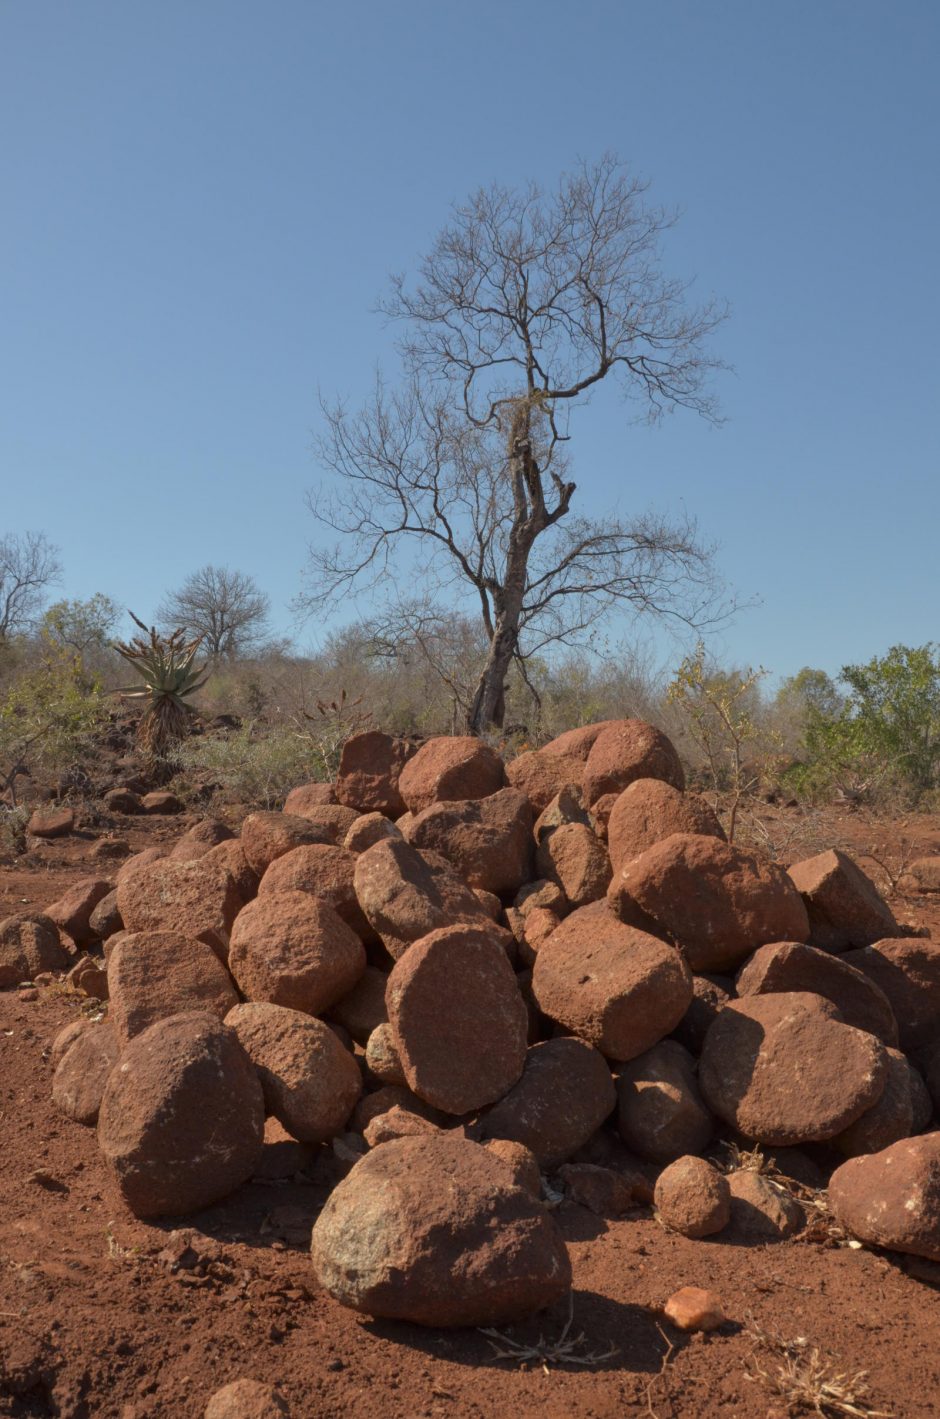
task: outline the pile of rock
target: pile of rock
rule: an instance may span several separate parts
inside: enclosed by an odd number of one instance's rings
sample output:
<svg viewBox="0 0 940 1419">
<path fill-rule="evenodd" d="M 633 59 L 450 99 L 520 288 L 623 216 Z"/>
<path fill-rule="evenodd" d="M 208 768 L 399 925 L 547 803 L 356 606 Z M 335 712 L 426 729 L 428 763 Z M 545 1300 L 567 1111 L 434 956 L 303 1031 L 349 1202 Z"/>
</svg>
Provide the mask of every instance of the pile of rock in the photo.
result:
<svg viewBox="0 0 940 1419">
<path fill-rule="evenodd" d="M 940 945 L 906 934 L 869 880 L 844 853 L 828 852 L 785 870 L 728 844 L 711 807 L 685 787 L 674 746 L 652 725 L 626 719 L 582 727 L 507 763 L 476 738 L 435 738 L 420 746 L 372 731 L 347 743 L 336 783 L 295 788 L 280 812 L 251 813 L 237 838 L 220 823 L 198 824 L 165 857 L 154 849 L 124 863 L 113 882 L 87 882 L 46 914 L 80 946 L 103 937 L 110 1008 L 106 1023 L 77 1022 L 55 1042 L 54 1098 L 69 1117 L 97 1125 L 101 1153 L 125 1201 L 141 1217 L 186 1213 L 215 1202 L 262 1169 L 266 1147 L 331 1148 L 348 1166 L 313 1228 L 312 1256 L 319 1281 L 344 1304 L 370 1313 L 437 1325 L 494 1324 L 548 1304 L 571 1284 L 567 1250 L 546 1201 L 558 1186 L 597 1210 L 616 1213 L 653 1199 L 665 1224 L 691 1235 L 788 1235 L 804 1220 L 792 1197 L 747 1168 L 728 1178 L 706 1158 L 721 1140 L 790 1150 L 790 1166 L 812 1169 L 843 1157 L 830 1191 L 837 1219 L 862 1239 L 940 1259 L 940 1132 L 927 1132 L 940 1096 Z M 42 917 L 0 924 L 0 940 L 18 981 L 43 958 Z"/>
</svg>

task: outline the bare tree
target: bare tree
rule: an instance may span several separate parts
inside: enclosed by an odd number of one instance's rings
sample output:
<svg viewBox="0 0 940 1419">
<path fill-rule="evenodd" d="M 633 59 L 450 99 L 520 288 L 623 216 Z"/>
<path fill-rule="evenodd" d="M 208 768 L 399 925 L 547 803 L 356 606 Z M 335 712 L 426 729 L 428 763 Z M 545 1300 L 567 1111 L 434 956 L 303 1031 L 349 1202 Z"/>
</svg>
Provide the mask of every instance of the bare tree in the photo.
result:
<svg viewBox="0 0 940 1419">
<path fill-rule="evenodd" d="M 260 650 L 268 638 L 269 599 L 250 576 L 227 568 L 207 565 L 189 576 L 179 590 L 166 596 L 158 609 L 158 619 L 167 630 L 181 627 L 191 636 L 202 635 L 204 652 L 213 660 L 231 659 Z"/>
<path fill-rule="evenodd" d="M 371 403 L 356 415 L 340 404 L 327 405 L 319 455 L 339 485 L 311 496 L 310 507 L 320 522 L 341 536 L 334 547 L 313 549 L 310 585 L 300 602 L 308 611 L 346 594 L 358 583 L 402 577 L 396 560 L 401 542 L 415 539 L 426 583 L 436 599 L 458 583 L 471 586 L 478 603 L 489 646 L 466 718 L 476 733 L 503 723 L 509 666 L 551 646 L 584 641 L 600 619 L 617 607 L 675 617 L 700 628 L 719 613 L 711 549 L 701 544 L 692 520 L 671 521 L 651 513 L 595 519 L 569 515 L 577 484 L 569 480 L 566 454 L 571 410 L 587 401 L 594 386 L 611 376 L 651 420 L 680 405 L 710 419 L 717 417 L 707 378 L 720 362 L 706 352 L 705 341 L 726 315 L 720 306 L 688 307 L 684 284 L 664 277 L 658 267 L 659 239 L 675 218 L 644 203 L 645 187 L 609 156 L 562 178 L 555 195 L 491 187 L 460 206 L 422 263 L 416 288 L 397 277 L 385 313 L 406 323 L 403 383 L 390 393 L 379 379 Z"/>
<path fill-rule="evenodd" d="M 45 600 L 48 588 L 61 578 L 61 565 L 58 559 L 58 549 L 51 545 L 43 533 L 27 532 L 23 534 L 9 534 L 0 539 L 0 644 L 28 628 L 35 619 Z"/>
</svg>

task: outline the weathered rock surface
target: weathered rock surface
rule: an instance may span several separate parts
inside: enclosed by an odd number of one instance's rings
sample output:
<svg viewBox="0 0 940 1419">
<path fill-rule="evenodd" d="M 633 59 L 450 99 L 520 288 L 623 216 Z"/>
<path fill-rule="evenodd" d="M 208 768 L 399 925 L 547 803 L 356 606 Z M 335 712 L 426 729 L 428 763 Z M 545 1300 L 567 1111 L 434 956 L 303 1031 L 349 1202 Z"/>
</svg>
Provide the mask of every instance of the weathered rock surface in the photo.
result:
<svg viewBox="0 0 940 1419">
<path fill-rule="evenodd" d="M 707 1034 L 700 1062 L 699 1083 L 706 1102 L 712 1111 L 747 1137 L 765 1143 L 786 1145 L 834 1138 L 876 1103 L 885 1085 L 888 1069 L 884 1047 L 874 1036 L 843 1023 L 831 1002 L 809 993 L 794 992 L 746 997 L 726 1004 Z"/>
<path fill-rule="evenodd" d="M 204 861 L 208 864 L 215 864 L 229 872 L 235 883 L 242 904 L 246 904 L 258 894 L 259 878 L 248 863 L 240 840 L 233 838 L 214 845 L 204 855 Z"/>
<path fill-rule="evenodd" d="M 605 901 L 572 912 L 539 948 L 533 969 L 532 991 L 542 1011 L 570 1031 L 594 1045 L 611 1060 L 626 1061 L 639 1056 L 675 1028 L 687 1010 L 693 994 L 691 972 L 679 953 L 667 944 L 616 920 Z"/>
<path fill-rule="evenodd" d="M 900 1047 L 906 1051 L 917 1050 L 933 1044 L 940 1036 L 940 945 L 927 939 L 902 937 L 880 941 L 873 945 L 846 953 L 842 959 L 860 971 L 880 988 L 890 1003 L 897 1021 Z"/>
<path fill-rule="evenodd" d="M 174 846 L 169 855 L 173 860 L 190 861 L 203 857 L 213 848 L 226 841 L 235 840 L 235 833 L 222 819 L 206 818 L 196 823 L 184 833 Z"/>
<path fill-rule="evenodd" d="M 376 844 L 357 857 L 354 876 L 357 897 L 366 917 L 392 956 L 399 958 L 414 941 L 437 929 L 456 924 L 492 924 L 473 891 L 443 859 L 430 860 L 408 842 L 389 839 Z"/>
<path fill-rule="evenodd" d="M 230 930 L 243 903 L 232 875 L 220 863 L 202 858 L 193 860 L 158 859 L 140 867 L 120 880 L 117 887 L 117 904 L 126 930 L 133 932 L 170 931 L 196 938 L 208 944 L 223 961 L 227 956 Z"/>
<path fill-rule="evenodd" d="M 674 940 L 683 947 L 692 970 L 698 973 L 720 972 L 736 966 L 758 947 L 769 942 L 806 941 L 810 927 L 802 899 L 784 869 L 740 851 L 714 837 L 675 833 L 627 864 L 612 884 L 611 893 L 624 892 Z"/>
<path fill-rule="evenodd" d="M 570 756 L 584 764 L 587 760 L 594 743 L 605 730 L 622 722 L 615 720 L 605 720 L 582 726 L 564 732 L 543 746 L 540 752 L 549 755 Z"/>
<path fill-rule="evenodd" d="M 795 991 L 811 992 L 829 999 L 837 1008 L 844 1022 L 867 1031 L 889 1046 L 897 1046 L 898 1026 L 891 1006 L 883 991 L 867 976 L 840 957 L 802 943 L 781 942 L 762 946 L 746 963 L 737 976 L 736 989 L 739 996 Z"/>
<path fill-rule="evenodd" d="M 74 810 L 70 808 L 37 808 L 32 813 L 26 825 L 26 834 L 45 839 L 52 839 L 68 835 L 73 831 L 75 824 Z"/>
<path fill-rule="evenodd" d="M 7 989 L 29 980 L 46 971 L 58 972 L 66 968 L 69 963 L 68 954 L 62 946 L 57 925 L 49 916 L 41 913 L 26 912 L 14 914 L 0 922 L 0 989 Z"/>
<path fill-rule="evenodd" d="M 330 1009 L 355 986 L 366 968 L 366 954 L 361 940 L 327 903 L 309 893 L 288 891 L 261 895 L 242 909 L 233 925 L 228 966 L 245 998 L 280 1005 L 316 1016 Z"/>
<path fill-rule="evenodd" d="M 104 941 L 124 928 L 117 901 L 117 893 L 115 889 L 100 900 L 92 912 L 89 919 L 89 930 L 95 940 Z"/>
<path fill-rule="evenodd" d="M 286 1401 L 279 1391 L 269 1384 L 247 1378 L 242 1378 L 224 1386 L 212 1395 L 204 1412 L 204 1419 L 283 1419 L 291 1413 Z"/>
<path fill-rule="evenodd" d="M 329 904 L 341 919 L 347 923 L 361 939 L 374 939 L 374 934 L 359 904 L 354 885 L 354 876 L 358 856 L 345 848 L 332 844 L 304 844 L 277 858 L 265 872 L 258 889 L 259 899 L 273 893 L 292 891 L 310 892 Z"/>
<path fill-rule="evenodd" d="M 584 761 L 573 755 L 556 754 L 539 751 L 527 751 L 506 763 L 506 776 L 511 786 L 525 794 L 536 814 L 541 814 L 560 791 L 569 785 L 580 785 L 584 770 Z"/>
<path fill-rule="evenodd" d="M 415 815 L 436 802 L 484 798 L 502 788 L 507 783 L 501 757 L 482 741 L 471 736 L 457 737 L 442 736 L 429 739 L 406 764 L 399 779 L 399 789 L 407 809 Z"/>
<path fill-rule="evenodd" d="M 342 846 L 358 855 L 383 839 L 390 838 L 400 839 L 403 835 L 395 822 L 379 813 L 373 812 L 358 817 L 347 833 Z"/>
<path fill-rule="evenodd" d="M 559 1166 L 581 1148 L 610 1114 L 616 1105 L 615 1085 L 605 1059 L 596 1049 L 580 1039 L 562 1037 L 530 1046 L 520 1080 L 484 1115 L 477 1127 L 482 1140 L 505 1139 L 525 1145 L 545 1170 Z"/>
<path fill-rule="evenodd" d="M 89 1125 L 96 1123 L 107 1080 L 120 1055 L 120 1046 L 114 1030 L 107 1022 L 94 1024 L 76 1035 L 58 1061 L 53 1079 L 52 1092 L 53 1102 L 64 1115 L 82 1124 Z"/>
<path fill-rule="evenodd" d="M 495 1102 L 520 1079 L 527 1055 L 528 1014 L 501 940 L 493 936 L 493 927 L 455 926 L 435 930 L 414 943 L 392 969 L 385 994 L 389 1017 L 407 1085 L 424 1100 L 447 1112 L 460 1115 Z"/>
<path fill-rule="evenodd" d="M 502 1324 L 540 1309 L 564 1295 L 570 1286 L 571 1270 L 565 1244 L 551 1215 L 523 1188 L 516 1185 L 504 1163 L 476 1143 L 444 1136 L 392 1141 L 368 1153 L 331 1194 L 314 1227 L 311 1252 L 318 1283 L 344 1305 L 369 1314 L 437 1327 Z"/>
<path fill-rule="evenodd" d="M 388 1021 L 380 1024 L 373 1030 L 368 1039 L 365 1052 L 365 1063 L 368 1070 L 380 1083 L 388 1085 L 406 1085 L 408 1081 L 404 1071 L 394 1031 Z"/>
<path fill-rule="evenodd" d="M 131 1041 L 108 1078 L 98 1118 L 98 1140 L 102 1155 L 126 1204 L 139 1217 L 186 1214 L 219 1201 L 252 1175 L 260 1158 L 264 1131 L 264 1103 L 257 1073 L 232 1032 L 213 1016 L 195 1012 L 162 1019 Z"/>
<path fill-rule="evenodd" d="M 633 781 L 644 778 L 661 779 L 682 790 L 685 783 L 683 770 L 674 746 L 662 732 L 646 722 L 638 720 L 622 720 L 610 725 L 597 736 L 588 754 L 582 782 L 585 802 L 590 806 L 607 794 L 620 793 Z"/>
<path fill-rule="evenodd" d="M 587 1163 L 565 1163 L 558 1170 L 558 1176 L 569 1199 L 587 1208 L 597 1216 L 612 1218 L 621 1217 L 637 1206 L 638 1199 L 632 1181 L 629 1177 L 605 1166 Z"/>
<path fill-rule="evenodd" d="M 682 1156 L 702 1152 L 714 1134 L 714 1121 L 699 1091 L 692 1056 L 677 1041 L 665 1039 L 620 1069 L 617 1082 L 618 1106 L 618 1128 L 623 1142 L 640 1156 L 654 1161 L 668 1163 Z"/>
<path fill-rule="evenodd" d="M 830 850 L 791 866 L 789 874 L 806 904 L 810 925 L 809 943 L 831 953 L 864 947 L 886 938 L 903 934 L 889 907 L 868 877 L 848 855 L 838 850 Z"/>
<path fill-rule="evenodd" d="M 349 738 L 343 746 L 335 790 L 338 802 L 361 813 L 379 812 L 393 819 L 405 811 L 406 805 L 399 790 L 399 779 L 404 766 L 416 751 L 416 746 L 407 740 L 376 731 L 367 731 Z"/>
<path fill-rule="evenodd" d="M 571 823 L 559 827 L 544 836 L 538 847 L 536 857 L 536 869 L 540 877 L 556 883 L 572 907 L 582 907 L 605 897 L 611 878 L 611 865 L 605 846 L 590 828 L 580 823 Z"/>
<path fill-rule="evenodd" d="M 96 877 L 82 879 L 71 886 L 60 898 L 45 909 L 44 915 L 71 938 L 77 947 L 83 948 L 91 944 L 95 938 L 90 926 L 90 919 L 96 905 L 116 887 L 113 881 Z"/>
<path fill-rule="evenodd" d="M 249 867 L 261 879 L 274 861 L 299 846 L 318 843 L 327 844 L 335 840 L 329 828 L 305 816 L 269 811 L 250 813 L 243 822 L 240 841 Z"/>
<path fill-rule="evenodd" d="M 407 839 L 418 850 L 437 852 L 451 863 L 469 885 L 496 894 L 514 894 L 530 876 L 533 853 L 532 832 L 532 809 L 526 796 L 515 788 L 505 788 L 480 799 L 439 802 L 415 814 L 408 828 Z"/>
<path fill-rule="evenodd" d="M 838 1222 L 850 1233 L 864 1242 L 940 1261 L 940 1131 L 897 1142 L 879 1153 L 849 1160 L 833 1173 L 829 1187 L 829 1204 Z"/>
<path fill-rule="evenodd" d="M 669 1228 L 690 1238 L 697 1239 L 716 1234 L 727 1226 L 731 1213 L 731 1193 L 727 1179 L 709 1162 L 697 1156 L 686 1155 L 679 1157 L 661 1172 L 655 1185 L 654 1204 L 663 1223 Z"/>
<path fill-rule="evenodd" d="M 325 1023 L 295 1010 L 267 1003 L 254 1002 L 237 1005 L 227 1015 L 225 1023 L 236 1032 L 239 1042 L 258 1072 L 267 1112 L 273 1115 L 294 1138 L 305 1143 L 323 1143 L 342 1132 L 361 1094 L 362 1080 L 356 1060 Z"/>
<path fill-rule="evenodd" d="M 616 797 L 607 822 L 607 845 L 614 873 L 654 845 L 675 833 L 711 836 L 725 841 L 725 833 L 716 815 L 706 800 L 697 794 L 685 793 L 662 779 L 641 778 L 633 781 Z"/>
<path fill-rule="evenodd" d="M 205 1011 L 223 1019 L 239 999 L 229 973 L 210 946 L 204 942 L 176 931 L 143 931 L 125 934 L 110 953 L 107 969 L 110 1003 L 109 1020 L 122 1047 L 161 1018 L 192 1011 Z"/>
<path fill-rule="evenodd" d="M 910 1136 L 914 1132 L 915 1084 L 915 1072 L 904 1054 L 897 1050 L 888 1048 L 886 1052 L 887 1066 L 885 1087 L 874 1105 L 832 1140 L 834 1147 L 846 1157 L 850 1157 L 879 1152 L 893 1143 Z"/>
<path fill-rule="evenodd" d="M 751 1169 L 739 1169 L 728 1175 L 728 1184 L 731 1196 L 731 1220 L 727 1235 L 730 1240 L 753 1242 L 780 1241 L 801 1231 L 807 1222 L 804 1210 L 794 1197 L 767 1177 Z"/>
</svg>

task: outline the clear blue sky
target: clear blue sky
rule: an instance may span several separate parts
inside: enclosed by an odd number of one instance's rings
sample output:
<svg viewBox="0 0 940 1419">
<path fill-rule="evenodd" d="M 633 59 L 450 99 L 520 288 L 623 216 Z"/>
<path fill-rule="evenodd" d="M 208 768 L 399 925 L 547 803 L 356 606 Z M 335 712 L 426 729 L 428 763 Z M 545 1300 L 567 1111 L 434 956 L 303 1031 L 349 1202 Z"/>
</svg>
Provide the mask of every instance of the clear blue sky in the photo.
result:
<svg viewBox="0 0 940 1419">
<path fill-rule="evenodd" d="M 655 0 L 473 0 L 346 0 L 0 0 L 0 532 L 42 528 L 61 549 L 68 596 L 106 591 L 148 618 L 164 590 L 207 561 L 249 571 L 271 596 L 285 633 L 313 527 L 302 499 L 317 476 L 311 445 L 318 418 L 316 390 L 361 395 L 390 342 L 373 310 L 391 271 L 412 268 L 456 200 L 489 181 L 553 180 L 564 167 L 612 148 L 653 181 L 653 198 L 684 210 L 667 246 L 667 268 L 733 305 L 717 346 L 736 371 L 718 384 L 728 422 L 718 430 L 683 414 L 652 430 L 630 426 L 618 401 L 603 398 L 579 415 L 572 447 L 583 507 L 688 506 L 720 549 L 720 567 L 743 595 L 761 599 L 725 633 L 719 651 L 785 675 L 808 663 L 834 670 L 900 642 L 938 640 L 940 297 L 940 9 L 934 0 L 786 0 Z"/>
</svg>

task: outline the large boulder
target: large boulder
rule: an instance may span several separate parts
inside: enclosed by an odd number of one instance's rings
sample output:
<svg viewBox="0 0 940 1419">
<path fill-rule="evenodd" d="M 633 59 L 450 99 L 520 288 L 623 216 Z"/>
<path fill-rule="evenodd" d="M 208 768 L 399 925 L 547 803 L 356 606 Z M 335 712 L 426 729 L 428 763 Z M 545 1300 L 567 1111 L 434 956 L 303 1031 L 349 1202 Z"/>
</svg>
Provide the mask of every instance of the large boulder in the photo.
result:
<svg viewBox="0 0 940 1419">
<path fill-rule="evenodd" d="M 343 746 L 335 791 L 338 802 L 362 814 L 376 811 L 394 819 L 405 811 L 406 805 L 399 790 L 399 779 L 404 766 L 416 751 L 416 746 L 407 740 L 377 731 L 367 731 L 349 738 Z"/>
<path fill-rule="evenodd" d="M 627 864 L 612 884 L 611 893 L 616 902 L 619 892 L 638 905 L 666 934 L 682 946 L 692 969 L 698 973 L 720 972 L 736 966 L 757 948 L 769 942 L 804 941 L 810 936 L 805 904 L 785 871 L 710 836 L 674 833 Z"/>
<path fill-rule="evenodd" d="M 57 972 L 66 968 L 70 960 L 60 941 L 59 931 L 52 918 L 41 913 L 25 912 L 14 914 L 0 922 L 0 990 L 14 987 L 44 972 Z"/>
<path fill-rule="evenodd" d="M 101 878 L 91 877 L 81 879 L 66 890 L 60 898 L 45 908 L 44 914 L 80 948 L 86 947 L 94 942 L 95 937 L 90 925 L 91 916 L 98 903 L 114 889 L 115 882 Z"/>
<path fill-rule="evenodd" d="M 615 1087 L 608 1064 L 599 1052 L 583 1040 L 563 1036 L 530 1046 L 520 1080 L 481 1119 L 476 1130 L 483 1140 L 504 1139 L 526 1146 L 545 1170 L 552 1169 L 567 1160 L 596 1133 L 617 1104 Z"/>
<path fill-rule="evenodd" d="M 183 834 L 168 855 L 175 860 L 187 861 L 194 860 L 204 856 L 215 847 L 224 842 L 234 840 L 235 835 L 232 829 L 221 819 L 207 818 L 196 823 Z"/>
<path fill-rule="evenodd" d="M 526 795 L 536 814 L 540 814 L 563 788 L 570 785 L 580 785 L 584 770 L 584 761 L 572 755 L 556 754 L 541 751 L 527 751 L 506 763 L 505 772 L 510 785 Z"/>
<path fill-rule="evenodd" d="M 273 1115 L 294 1139 L 308 1143 L 326 1142 L 342 1131 L 361 1094 L 362 1078 L 355 1058 L 341 1043 L 327 1024 L 295 1010 L 268 1003 L 256 1002 L 235 1005 L 224 1022 L 236 1032 L 237 1038 L 258 1072 L 267 1112 Z"/>
<path fill-rule="evenodd" d="M 308 810 L 316 810 L 323 806 L 334 805 L 338 802 L 333 784 L 326 782 L 314 782 L 297 786 L 290 790 L 285 799 L 283 806 L 284 814 L 304 816 Z"/>
<path fill-rule="evenodd" d="M 441 928 L 416 941 L 397 962 L 388 979 L 386 997 L 389 1019 L 406 1083 L 420 1097 L 445 1112 L 460 1115 L 496 1102 L 521 1077 L 527 1055 L 528 1012 L 501 942 L 491 927 L 457 926 Z"/>
<path fill-rule="evenodd" d="M 640 778 L 633 781 L 616 798 L 607 821 L 607 844 L 613 871 L 617 874 L 625 864 L 639 856 L 655 844 L 676 833 L 710 836 L 725 841 L 725 833 L 714 811 L 704 798 L 694 793 L 684 793 L 670 783 L 660 779 Z"/>
<path fill-rule="evenodd" d="M 435 803 L 414 815 L 406 834 L 408 841 L 419 850 L 436 852 L 449 861 L 469 885 L 499 895 L 513 895 L 530 876 L 533 852 L 532 833 L 533 818 L 530 803 L 524 794 L 515 788 L 500 789 L 484 798 Z"/>
<path fill-rule="evenodd" d="M 354 987 L 366 968 L 366 954 L 361 940 L 327 903 L 306 892 L 287 891 L 260 896 L 241 910 L 233 926 L 228 965 L 240 989 L 248 1000 L 265 1001 L 316 1016 L 328 1010 Z"/>
<path fill-rule="evenodd" d="M 264 1102 L 258 1075 L 233 1032 L 211 1015 L 193 1012 L 162 1019 L 131 1041 L 107 1081 L 98 1118 L 98 1142 L 105 1162 L 125 1203 L 139 1218 L 186 1214 L 218 1202 L 252 1176 L 261 1156 L 264 1132 Z"/>
<path fill-rule="evenodd" d="M 727 1003 L 709 1030 L 700 1060 L 699 1083 L 706 1102 L 713 1112 L 748 1138 L 776 1146 L 828 1140 L 841 1132 L 876 1103 L 888 1078 L 885 1047 L 874 1036 L 843 1023 L 831 1001 L 809 993 L 794 992 L 751 996 Z"/>
<path fill-rule="evenodd" d="M 587 760 L 595 742 L 604 731 L 622 722 L 617 720 L 605 720 L 574 728 L 564 732 L 542 746 L 541 752 L 547 755 L 570 757 L 584 764 Z"/>
<path fill-rule="evenodd" d="M 882 991 L 889 1001 L 897 1021 L 900 1047 L 906 1051 L 918 1050 L 931 1045 L 940 1037 L 940 945 L 927 939 L 901 937 L 878 941 L 872 945 L 846 953 L 841 959 L 860 971 Z"/>
<path fill-rule="evenodd" d="M 305 816 L 283 812 L 260 811 L 249 814 L 241 826 L 241 844 L 249 867 L 260 879 L 275 860 L 302 844 L 331 843 L 335 839 L 327 826 L 318 823 Z"/>
<path fill-rule="evenodd" d="M 219 863 L 202 857 L 195 860 L 158 859 L 140 867 L 117 883 L 117 905 L 126 930 L 133 932 L 171 931 L 206 942 L 224 961 L 228 951 L 229 935 L 234 921 L 243 904 L 236 884 L 230 873 Z"/>
<path fill-rule="evenodd" d="M 570 914 L 539 948 L 533 970 L 532 990 L 540 1009 L 554 1021 L 594 1045 L 609 1058 L 621 1062 L 636 1058 L 672 1031 L 684 1015 L 693 995 L 691 972 L 677 950 L 666 943 L 618 921 L 603 901 Z"/>
<path fill-rule="evenodd" d="M 640 720 L 625 719 L 608 726 L 594 741 L 587 758 L 582 783 L 586 803 L 591 806 L 605 795 L 622 792 L 634 780 L 646 778 L 661 779 L 681 790 L 685 784 L 684 773 L 676 750 L 666 735 L 652 725 Z"/>
<path fill-rule="evenodd" d="M 605 897 L 611 878 L 611 866 L 606 848 L 590 827 L 572 821 L 544 835 L 538 847 L 536 855 L 536 868 L 539 878 L 554 882 L 561 890 L 567 903 L 576 908 L 588 905 Z"/>
<path fill-rule="evenodd" d="M 881 1152 L 851 1159 L 838 1168 L 831 1177 L 828 1194 L 830 1207 L 840 1226 L 863 1242 L 940 1261 L 940 1131 L 896 1142 Z"/>
<path fill-rule="evenodd" d="M 426 856 L 404 840 L 386 839 L 368 849 L 357 857 L 354 876 L 357 897 L 367 919 L 393 957 L 399 958 L 414 941 L 437 929 L 456 924 L 492 924 L 478 898 L 452 867 L 434 854 Z"/>
<path fill-rule="evenodd" d="M 274 861 L 263 875 L 258 890 L 258 897 L 288 891 L 310 892 L 329 904 L 339 916 L 363 939 L 374 938 L 374 934 L 359 904 L 353 884 L 357 855 L 342 846 L 320 843 L 296 847 Z"/>
<path fill-rule="evenodd" d="M 365 851 L 376 843 L 387 838 L 401 839 L 403 835 L 396 823 L 378 812 L 362 814 L 355 820 L 343 840 L 343 846 L 357 855 Z"/>
<path fill-rule="evenodd" d="M 804 900 L 810 921 L 810 944 L 831 952 L 840 952 L 852 948 L 863 948 L 883 939 L 903 934 L 890 909 L 868 877 L 848 855 L 838 850 L 830 850 L 790 866 L 789 874 Z"/>
<path fill-rule="evenodd" d="M 204 1011 L 223 1019 L 239 999 L 229 973 L 208 944 L 175 931 L 144 931 L 125 934 L 110 952 L 107 968 L 110 1005 L 109 1017 L 121 1047 L 162 1018 L 191 1011 Z"/>
<path fill-rule="evenodd" d="M 229 872 L 234 881 L 242 903 L 246 904 L 257 895 L 259 884 L 259 877 L 249 865 L 240 839 L 234 838 L 221 842 L 211 847 L 203 856 L 207 864 L 216 864 Z"/>
<path fill-rule="evenodd" d="M 903 1053 L 891 1048 L 886 1050 L 887 1060 L 886 1082 L 879 1098 L 869 1109 L 832 1140 L 834 1147 L 846 1157 L 879 1152 L 893 1143 L 914 1133 L 916 1090 L 920 1077 Z"/>
<path fill-rule="evenodd" d="M 53 1079 L 52 1093 L 53 1101 L 61 1113 L 79 1123 L 89 1125 L 96 1123 L 107 1081 L 120 1056 L 120 1044 L 111 1023 L 91 1024 L 74 1038 L 57 1063 Z"/>
<path fill-rule="evenodd" d="M 668 1164 L 681 1156 L 701 1153 L 711 1140 L 716 1126 L 699 1090 L 692 1056 L 675 1040 L 665 1039 L 620 1069 L 617 1082 L 619 1133 L 625 1145 L 641 1157 Z"/>
<path fill-rule="evenodd" d="M 311 1255 L 317 1280 L 338 1302 L 360 1312 L 430 1326 L 487 1326 L 516 1320 L 561 1298 L 570 1287 L 571 1269 L 564 1241 L 550 1213 L 515 1181 L 511 1168 L 489 1150 L 467 1140 L 440 1135 L 393 1140 L 368 1153 L 332 1192 L 313 1229 Z"/>
<path fill-rule="evenodd" d="M 780 942 L 764 945 L 748 960 L 736 978 L 736 992 L 739 997 L 780 992 L 811 992 L 829 999 L 836 1007 L 845 1023 L 867 1031 L 881 1039 L 885 1045 L 896 1046 L 898 1042 L 898 1026 L 891 1006 L 883 991 L 861 971 L 849 964 L 844 957 L 835 956 L 803 943 Z"/>
<path fill-rule="evenodd" d="M 506 781 L 503 761 L 496 752 L 480 740 L 470 736 L 458 737 L 441 736 L 429 739 L 406 764 L 399 779 L 399 790 L 408 810 L 416 814 L 436 802 L 484 798 L 502 788 Z"/>
</svg>

